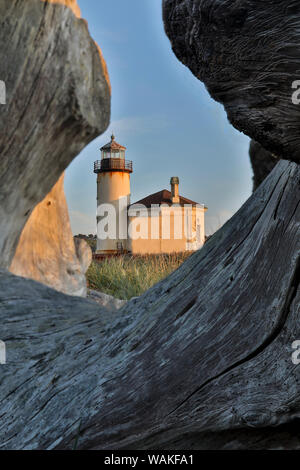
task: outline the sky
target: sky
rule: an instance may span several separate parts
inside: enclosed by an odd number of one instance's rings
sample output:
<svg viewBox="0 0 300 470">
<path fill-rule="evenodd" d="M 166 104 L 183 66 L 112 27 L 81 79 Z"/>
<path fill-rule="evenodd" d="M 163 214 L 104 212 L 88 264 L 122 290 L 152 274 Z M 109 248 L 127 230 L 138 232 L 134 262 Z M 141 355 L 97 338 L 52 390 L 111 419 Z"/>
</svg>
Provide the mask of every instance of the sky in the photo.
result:
<svg viewBox="0 0 300 470">
<path fill-rule="evenodd" d="M 88 22 L 91 35 L 100 46 L 107 63 L 112 87 L 112 109 L 111 124 L 106 133 L 91 142 L 70 165 L 66 170 L 65 187 L 73 233 L 96 233 L 96 176 L 93 172 L 93 162 L 100 158 L 100 147 L 110 141 L 110 134 L 114 133 L 118 142 L 127 147 L 126 158 L 133 161 L 134 171 L 131 177 L 131 199 L 132 203 L 152 193 L 169 188 L 170 176 L 178 176 L 180 180 L 180 194 L 208 207 L 206 215 L 206 235 L 211 234 L 238 210 L 252 193 L 252 172 L 248 155 L 249 138 L 236 130 L 229 124 L 223 106 L 212 100 L 202 83 L 175 57 L 163 27 L 161 8 L 161 0 L 77 0 L 83 16 Z"/>
</svg>

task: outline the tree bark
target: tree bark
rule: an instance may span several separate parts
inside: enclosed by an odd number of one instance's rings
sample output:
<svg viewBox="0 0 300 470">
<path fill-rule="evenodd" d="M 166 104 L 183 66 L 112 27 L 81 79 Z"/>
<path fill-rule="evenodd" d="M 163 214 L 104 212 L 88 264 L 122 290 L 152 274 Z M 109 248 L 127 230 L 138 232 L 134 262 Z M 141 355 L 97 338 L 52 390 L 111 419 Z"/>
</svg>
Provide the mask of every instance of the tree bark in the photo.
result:
<svg viewBox="0 0 300 470">
<path fill-rule="evenodd" d="M 151 449 L 262 448 L 300 448 L 296 421 L 300 416 L 299 382 L 300 368 L 292 363 L 292 342 L 300 337 L 299 307 L 300 293 L 300 165 L 282 161 L 234 217 L 212 237 L 202 250 L 194 254 L 179 269 L 140 298 L 127 303 L 119 313 L 108 312 L 92 302 L 64 296 L 32 281 L 21 279 L 2 271 L 0 278 L 0 305 L 1 335 L 7 346 L 7 365 L 0 367 L 1 406 L 0 411 L 0 449 L 70 449 L 78 442 L 77 449 Z"/>
</svg>

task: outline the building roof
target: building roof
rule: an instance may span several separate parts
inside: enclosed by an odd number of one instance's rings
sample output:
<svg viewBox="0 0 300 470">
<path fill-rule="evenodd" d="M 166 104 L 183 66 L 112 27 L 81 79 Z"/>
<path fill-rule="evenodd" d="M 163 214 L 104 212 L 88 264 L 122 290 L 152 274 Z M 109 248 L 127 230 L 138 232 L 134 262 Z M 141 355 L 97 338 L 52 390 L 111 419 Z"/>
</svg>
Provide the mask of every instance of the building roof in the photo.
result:
<svg viewBox="0 0 300 470">
<path fill-rule="evenodd" d="M 148 208 L 151 208 L 151 205 L 157 204 L 156 205 L 166 204 L 170 206 L 173 205 L 172 202 L 172 196 L 171 192 L 165 189 L 150 195 L 140 200 L 133 204 L 141 204 Z M 183 205 L 187 204 L 192 205 L 198 205 L 198 203 L 189 199 L 179 196 L 180 200 L 179 205 Z"/>
<path fill-rule="evenodd" d="M 113 134 L 111 137 L 111 141 L 102 147 L 101 148 L 100 150 L 102 151 L 105 150 L 116 150 L 114 151 L 122 150 L 126 150 L 126 147 L 123 146 L 116 142 L 115 137 Z"/>
</svg>

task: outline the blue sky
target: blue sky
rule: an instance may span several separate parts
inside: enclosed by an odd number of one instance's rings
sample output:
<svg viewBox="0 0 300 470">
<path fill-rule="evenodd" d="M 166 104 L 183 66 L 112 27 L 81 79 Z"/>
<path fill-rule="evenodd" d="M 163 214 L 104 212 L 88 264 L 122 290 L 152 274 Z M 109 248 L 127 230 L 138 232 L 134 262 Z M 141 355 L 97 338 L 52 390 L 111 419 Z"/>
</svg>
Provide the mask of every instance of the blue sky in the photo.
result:
<svg viewBox="0 0 300 470">
<path fill-rule="evenodd" d="M 181 195 L 207 205 L 206 230 L 208 234 L 220 227 L 242 204 L 250 196 L 252 187 L 252 175 L 248 155 L 249 139 L 229 125 L 224 108 L 211 99 L 203 84 L 196 79 L 188 69 L 179 62 L 173 53 L 168 39 L 164 33 L 161 10 L 161 0 L 78 0 L 82 15 L 88 22 L 91 34 L 101 48 L 107 63 L 112 86 L 112 113 L 111 124 L 107 132 L 94 141 L 71 163 L 66 172 L 65 187 L 70 213 L 73 233 L 96 233 L 96 177 L 92 170 L 94 161 L 100 158 L 99 148 L 110 140 L 112 130 L 117 141 L 127 147 L 127 159 L 133 160 L 134 170 L 131 179 L 132 202 L 162 189 L 169 189 L 170 176 L 179 176 Z"/>
</svg>

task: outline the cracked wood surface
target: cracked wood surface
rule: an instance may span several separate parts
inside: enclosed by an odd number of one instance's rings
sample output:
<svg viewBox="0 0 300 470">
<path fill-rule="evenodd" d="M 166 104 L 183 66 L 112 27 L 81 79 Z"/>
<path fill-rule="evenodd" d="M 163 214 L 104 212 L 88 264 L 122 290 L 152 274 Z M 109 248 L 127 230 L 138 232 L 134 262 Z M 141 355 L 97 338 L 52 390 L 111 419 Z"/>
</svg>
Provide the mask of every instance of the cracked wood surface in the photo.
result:
<svg viewBox="0 0 300 470">
<path fill-rule="evenodd" d="M 300 165 L 282 161 L 234 217 L 212 237 L 202 250 L 192 255 L 177 271 L 139 298 L 129 302 L 118 312 L 110 312 L 89 301 L 69 298 L 31 281 L 16 278 L 4 271 L 0 275 L 0 299 L 1 339 L 7 343 L 7 365 L 0 367 L 0 383 L 2 394 L 0 409 L 0 449 L 47 448 L 72 448 L 77 437 L 79 449 L 126 449 L 285 448 L 300 448 L 297 425 L 300 415 L 299 383 L 300 367 L 292 364 L 292 342 L 300 337 L 299 325 L 300 231 Z"/>
<path fill-rule="evenodd" d="M 8 268 L 12 260 L 21 232 L 33 209 L 49 192 L 69 164 L 88 143 L 106 130 L 110 119 L 110 88 L 106 67 L 100 50 L 90 36 L 86 21 L 78 18 L 79 10 L 75 0 L 44 1 L 40 0 L 0 0 L 0 78 L 6 83 L 7 95 L 7 104 L 0 107 L 0 267 Z"/>
<path fill-rule="evenodd" d="M 253 190 L 255 191 L 263 181 L 273 169 L 275 167 L 279 160 L 275 155 L 265 150 L 259 143 L 252 140 L 250 143 L 249 154 L 254 176 L 253 177 Z"/>
<path fill-rule="evenodd" d="M 11 265 L 9 269 L 13 274 L 35 280 L 66 294 L 70 295 L 86 297 L 87 293 L 87 283 L 85 274 L 91 262 L 92 256 L 91 250 L 87 243 L 82 240 L 74 240 L 71 227 L 67 203 L 64 191 L 64 173 L 44 200 L 35 207 L 23 230 Z"/>
<path fill-rule="evenodd" d="M 163 0 L 163 9 L 165 29 L 170 40 L 174 52 L 180 61 L 189 68 L 196 77 L 203 81 L 212 97 L 224 105 L 229 121 L 238 129 L 259 143 L 267 150 L 282 158 L 300 163 L 300 107 L 292 103 L 292 96 L 296 89 L 291 86 L 299 77 L 300 50 L 299 46 L 300 34 L 300 0 Z"/>
</svg>

